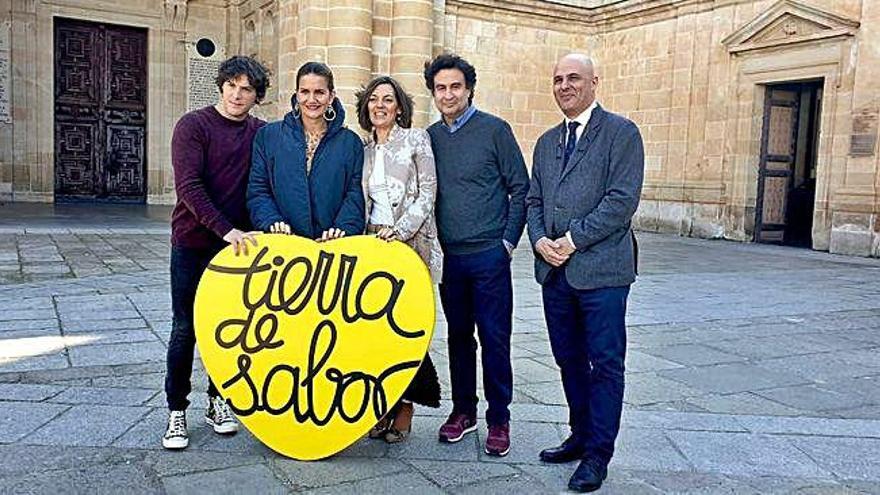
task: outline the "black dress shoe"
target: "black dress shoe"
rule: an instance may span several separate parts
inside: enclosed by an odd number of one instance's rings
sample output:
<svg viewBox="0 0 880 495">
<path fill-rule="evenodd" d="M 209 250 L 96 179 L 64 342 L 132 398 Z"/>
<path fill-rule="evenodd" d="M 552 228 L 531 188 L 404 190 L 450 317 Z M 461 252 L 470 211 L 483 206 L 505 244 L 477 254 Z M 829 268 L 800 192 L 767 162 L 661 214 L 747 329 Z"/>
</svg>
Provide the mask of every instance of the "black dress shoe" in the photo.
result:
<svg viewBox="0 0 880 495">
<path fill-rule="evenodd" d="M 583 459 L 569 481 L 568 487 L 570 491 L 581 492 L 592 492 L 598 490 L 607 476 L 607 467 L 603 464 L 593 459 Z"/>
<path fill-rule="evenodd" d="M 585 453 L 584 443 L 580 438 L 573 436 L 569 436 L 561 445 L 549 448 L 541 451 L 539 457 L 543 462 L 552 463 L 565 463 L 581 459 Z"/>
</svg>

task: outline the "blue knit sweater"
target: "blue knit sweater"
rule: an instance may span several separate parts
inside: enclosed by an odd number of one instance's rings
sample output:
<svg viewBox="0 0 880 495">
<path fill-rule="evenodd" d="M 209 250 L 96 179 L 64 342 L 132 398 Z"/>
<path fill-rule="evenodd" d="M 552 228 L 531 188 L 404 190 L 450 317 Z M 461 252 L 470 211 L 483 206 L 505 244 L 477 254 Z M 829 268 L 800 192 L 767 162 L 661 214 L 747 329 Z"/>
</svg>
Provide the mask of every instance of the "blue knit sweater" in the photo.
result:
<svg viewBox="0 0 880 495">
<path fill-rule="evenodd" d="M 460 129 L 453 133 L 440 121 L 429 127 L 437 173 L 438 191 L 435 209 L 441 246 L 449 254 L 470 254 L 497 247 L 505 240 L 515 246 L 521 237 L 526 220 L 525 198 L 528 190 L 529 178 L 521 152 L 509 125 L 499 118 L 478 110 Z"/>
</svg>

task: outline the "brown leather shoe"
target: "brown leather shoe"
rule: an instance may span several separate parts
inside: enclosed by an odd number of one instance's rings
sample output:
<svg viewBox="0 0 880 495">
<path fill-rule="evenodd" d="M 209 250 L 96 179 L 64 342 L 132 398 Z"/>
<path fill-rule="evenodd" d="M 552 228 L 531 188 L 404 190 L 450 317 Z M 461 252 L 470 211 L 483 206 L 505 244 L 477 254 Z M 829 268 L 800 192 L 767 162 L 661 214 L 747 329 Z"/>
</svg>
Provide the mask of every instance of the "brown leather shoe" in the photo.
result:
<svg viewBox="0 0 880 495">
<path fill-rule="evenodd" d="M 399 443 L 405 441 L 411 432 L 414 409 L 413 404 L 403 402 L 394 419 L 392 424 L 384 436 L 386 443 Z"/>
</svg>

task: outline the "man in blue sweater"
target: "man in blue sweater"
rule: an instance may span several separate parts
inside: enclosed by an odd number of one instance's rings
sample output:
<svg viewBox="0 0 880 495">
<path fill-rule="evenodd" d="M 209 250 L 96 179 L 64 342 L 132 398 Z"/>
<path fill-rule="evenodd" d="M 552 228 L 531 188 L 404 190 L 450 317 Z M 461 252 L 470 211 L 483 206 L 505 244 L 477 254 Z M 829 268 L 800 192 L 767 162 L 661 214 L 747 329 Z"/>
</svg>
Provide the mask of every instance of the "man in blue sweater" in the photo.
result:
<svg viewBox="0 0 880 495">
<path fill-rule="evenodd" d="M 472 103 L 476 78 L 474 67 L 456 55 L 444 54 L 425 64 L 424 76 L 442 118 L 428 128 L 436 163 L 438 190 L 435 208 L 440 242 L 445 254 L 440 294 L 448 325 L 448 339 L 453 411 L 439 432 L 440 442 L 459 442 L 464 435 L 476 430 L 477 397 L 476 392 L 476 355 L 475 324 L 481 346 L 484 389 L 488 403 L 486 415 L 488 429 L 485 450 L 488 455 L 503 456 L 509 452 L 509 407 L 512 397 L 512 373 L 510 354 L 513 304 L 510 257 L 522 234 L 526 219 L 525 200 L 528 189 L 528 175 L 521 152 L 509 125 L 498 117 L 479 111 Z"/>
</svg>

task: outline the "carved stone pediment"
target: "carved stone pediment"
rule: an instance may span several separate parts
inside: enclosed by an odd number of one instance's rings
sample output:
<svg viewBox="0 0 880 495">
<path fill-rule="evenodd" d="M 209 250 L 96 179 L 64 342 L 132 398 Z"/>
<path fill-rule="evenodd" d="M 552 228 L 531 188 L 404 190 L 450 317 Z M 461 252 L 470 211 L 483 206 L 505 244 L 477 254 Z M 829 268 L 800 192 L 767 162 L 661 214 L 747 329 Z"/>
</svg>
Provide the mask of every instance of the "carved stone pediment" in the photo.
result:
<svg viewBox="0 0 880 495">
<path fill-rule="evenodd" d="M 766 11 L 722 40 L 729 52 L 735 53 L 758 49 L 839 37 L 854 36 L 859 26 L 859 22 L 824 10 L 801 1 L 793 0 L 780 0 Z"/>
</svg>

